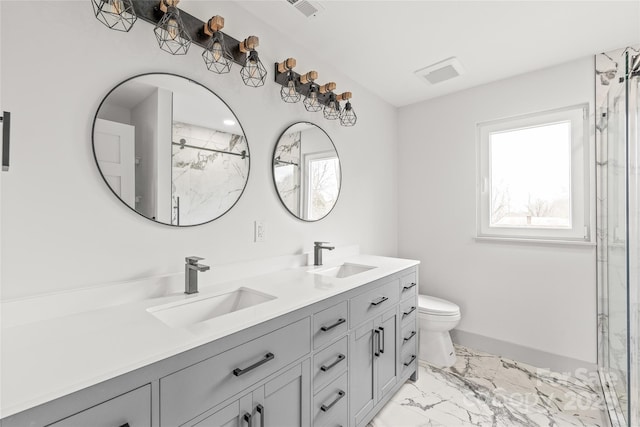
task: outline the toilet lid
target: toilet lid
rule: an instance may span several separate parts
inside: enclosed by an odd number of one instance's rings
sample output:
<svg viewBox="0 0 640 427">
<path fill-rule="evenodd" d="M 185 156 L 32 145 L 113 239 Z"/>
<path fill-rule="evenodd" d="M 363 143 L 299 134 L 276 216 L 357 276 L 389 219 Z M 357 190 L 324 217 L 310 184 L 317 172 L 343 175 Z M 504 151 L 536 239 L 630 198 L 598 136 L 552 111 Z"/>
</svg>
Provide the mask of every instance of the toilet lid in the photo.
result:
<svg viewBox="0 0 640 427">
<path fill-rule="evenodd" d="M 423 295 L 419 295 L 419 311 L 422 313 L 440 315 L 459 315 L 460 311 L 459 307 L 455 304 L 446 300 L 434 297 Z"/>
</svg>

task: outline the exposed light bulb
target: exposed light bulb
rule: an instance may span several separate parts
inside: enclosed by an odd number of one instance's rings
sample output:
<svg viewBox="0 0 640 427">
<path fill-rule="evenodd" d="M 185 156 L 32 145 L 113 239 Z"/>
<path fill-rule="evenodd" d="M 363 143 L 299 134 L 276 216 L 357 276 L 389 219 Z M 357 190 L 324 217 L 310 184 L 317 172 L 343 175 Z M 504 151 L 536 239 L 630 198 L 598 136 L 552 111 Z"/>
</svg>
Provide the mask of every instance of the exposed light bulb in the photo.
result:
<svg viewBox="0 0 640 427">
<path fill-rule="evenodd" d="M 112 0 L 111 3 L 111 7 L 112 13 L 119 15 L 123 13 L 124 7 L 123 1 L 121 0 Z"/>
<path fill-rule="evenodd" d="M 170 19 L 167 24 L 167 31 L 171 39 L 174 40 L 176 39 L 179 33 L 179 27 L 178 22 L 174 19 Z"/>
<path fill-rule="evenodd" d="M 316 91 L 311 91 L 308 98 L 309 100 L 309 104 L 313 106 L 315 106 L 317 103 L 318 102 L 317 93 Z"/>
<path fill-rule="evenodd" d="M 247 66 L 246 67 L 250 77 L 255 79 L 256 74 L 258 71 L 257 61 L 253 59 L 250 58 L 247 62 Z"/>
<path fill-rule="evenodd" d="M 289 80 L 287 85 L 288 91 L 290 96 L 296 96 L 296 92 L 295 81 L 293 80 Z"/>
<path fill-rule="evenodd" d="M 219 62 L 223 55 L 223 52 L 222 45 L 218 42 L 217 41 L 213 43 L 212 51 L 213 57 L 215 62 Z"/>
</svg>

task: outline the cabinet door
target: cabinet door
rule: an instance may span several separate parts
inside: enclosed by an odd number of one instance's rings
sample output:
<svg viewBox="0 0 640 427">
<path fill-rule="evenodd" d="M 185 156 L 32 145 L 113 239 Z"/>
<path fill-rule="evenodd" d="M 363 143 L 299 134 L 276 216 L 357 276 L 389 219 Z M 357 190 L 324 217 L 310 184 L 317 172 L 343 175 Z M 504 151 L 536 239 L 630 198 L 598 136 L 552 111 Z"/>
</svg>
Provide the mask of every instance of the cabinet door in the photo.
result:
<svg viewBox="0 0 640 427">
<path fill-rule="evenodd" d="M 349 367 L 350 383 L 350 389 L 351 425 L 358 425 L 373 407 L 375 398 L 373 349 L 374 341 L 374 320 L 365 323 L 350 334 L 350 346 L 349 353 L 350 363 Z"/>
<path fill-rule="evenodd" d="M 251 402 L 251 394 L 240 399 L 217 411 L 203 420 L 193 425 L 193 427 L 248 427 L 252 425 Z"/>
<path fill-rule="evenodd" d="M 308 358 L 303 363 L 288 370 L 268 382 L 253 393 L 253 420 L 252 427 L 305 427 L 310 425 L 310 405 L 311 401 L 310 388 L 310 362 Z"/>
<path fill-rule="evenodd" d="M 377 388 L 376 403 L 388 393 L 392 390 L 397 380 L 397 342 L 396 338 L 398 323 L 397 311 L 396 309 L 386 312 L 382 317 L 378 319 L 377 330 L 375 338 L 380 340 L 380 349 L 376 358 Z"/>
</svg>

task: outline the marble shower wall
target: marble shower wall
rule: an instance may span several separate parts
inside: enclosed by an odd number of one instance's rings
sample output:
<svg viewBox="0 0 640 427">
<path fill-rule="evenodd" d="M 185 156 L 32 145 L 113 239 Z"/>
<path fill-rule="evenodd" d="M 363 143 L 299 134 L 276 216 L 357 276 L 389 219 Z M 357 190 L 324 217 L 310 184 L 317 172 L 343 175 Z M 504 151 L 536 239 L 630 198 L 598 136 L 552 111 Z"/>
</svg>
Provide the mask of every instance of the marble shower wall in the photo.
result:
<svg viewBox="0 0 640 427">
<path fill-rule="evenodd" d="M 172 221 L 174 225 L 177 221 L 177 201 L 179 196 L 180 225 L 198 224 L 212 220 L 222 215 L 234 205 L 243 191 L 249 171 L 248 147 L 244 136 L 229 133 L 185 123 L 173 122 L 173 142 L 227 152 L 222 153 L 173 145 L 172 156 L 172 203 L 174 207 Z M 244 151 L 248 156 L 244 157 L 227 153 L 240 154 Z"/>
<path fill-rule="evenodd" d="M 302 131 L 283 134 L 278 143 L 274 157 L 274 175 L 277 182 L 277 186 L 280 197 L 284 205 L 296 216 L 301 216 L 300 207 L 301 181 L 300 177 L 301 149 L 301 139 Z"/>
</svg>

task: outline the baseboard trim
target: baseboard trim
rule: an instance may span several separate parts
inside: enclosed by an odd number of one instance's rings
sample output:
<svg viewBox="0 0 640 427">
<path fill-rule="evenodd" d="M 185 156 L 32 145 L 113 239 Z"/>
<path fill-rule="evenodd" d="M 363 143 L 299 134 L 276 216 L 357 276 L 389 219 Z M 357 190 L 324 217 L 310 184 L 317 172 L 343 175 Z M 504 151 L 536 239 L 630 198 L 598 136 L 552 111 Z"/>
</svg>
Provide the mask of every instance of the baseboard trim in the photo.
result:
<svg viewBox="0 0 640 427">
<path fill-rule="evenodd" d="M 509 342 L 460 330 L 452 330 L 451 333 L 453 341 L 457 344 L 474 349 L 501 356 L 528 364 L 539 368 L 548 369 L 555 372 L 566 373 L 575 375 L 577 369 L 586 370 L 589 372 L 597 372 L 597 365 L 593 363 L 539 350 Z"/>
</svg>

